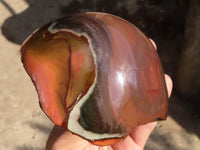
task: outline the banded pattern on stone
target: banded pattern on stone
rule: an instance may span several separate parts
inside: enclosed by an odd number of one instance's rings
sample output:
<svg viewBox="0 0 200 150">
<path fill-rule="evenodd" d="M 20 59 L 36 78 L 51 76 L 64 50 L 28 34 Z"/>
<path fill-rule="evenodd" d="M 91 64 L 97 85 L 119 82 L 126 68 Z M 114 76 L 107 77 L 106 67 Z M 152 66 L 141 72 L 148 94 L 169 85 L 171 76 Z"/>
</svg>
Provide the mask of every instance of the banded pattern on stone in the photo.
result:
<svg viewBox="0 0 200 150">
<path fill-rule="evenodd" d="M 136 126 L 160 119 L 165 119 L 167 115 L 168 102 L 166 86 L 162 69 L 159 58 L 156 51 L 151 43 L 146 36 L 133 25 L 126 21 L 118 17 L 109 14 L 101 13 L 85 13 L 65 17 L 43 26 L 30 36 L 24 43 L 21 49 L 22 59 L 25 68 L 35 85 L 38 93 L 42 109 L 55 124 L 61 126 L 82 137 L 98 145 L 106 145 L 114 143 L 127 136 Z"/>
</svg>

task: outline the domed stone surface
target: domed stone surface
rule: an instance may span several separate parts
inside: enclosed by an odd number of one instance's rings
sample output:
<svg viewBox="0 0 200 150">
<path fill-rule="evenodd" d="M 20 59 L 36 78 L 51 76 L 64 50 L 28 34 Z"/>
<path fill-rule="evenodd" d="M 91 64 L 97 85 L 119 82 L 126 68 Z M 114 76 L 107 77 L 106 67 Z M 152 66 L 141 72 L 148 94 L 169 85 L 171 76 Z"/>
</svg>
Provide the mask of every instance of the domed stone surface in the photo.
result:
<svg viewBox="0 0 200 150">
<path fill-rule="evenodd" d="M 164 76 L 158 55 L 155 49 L 147 37 L 133 25 L 126 21 L 118 17 L 109 14 L 101 13 L 85 13 L 64 17 L 41 27 L 26 40 L 21 48 L 22 60 L 25 68 L 35 85 L 39 96 L 41 107 L 46 114 L 55 124 L 63 127 L 97 145 L 106 145 L 114 143 L 127 136 L 136 126 L 160 119 L 165 119 L 167 115 L 168 102 L 167 93 Z"/>
</svg>

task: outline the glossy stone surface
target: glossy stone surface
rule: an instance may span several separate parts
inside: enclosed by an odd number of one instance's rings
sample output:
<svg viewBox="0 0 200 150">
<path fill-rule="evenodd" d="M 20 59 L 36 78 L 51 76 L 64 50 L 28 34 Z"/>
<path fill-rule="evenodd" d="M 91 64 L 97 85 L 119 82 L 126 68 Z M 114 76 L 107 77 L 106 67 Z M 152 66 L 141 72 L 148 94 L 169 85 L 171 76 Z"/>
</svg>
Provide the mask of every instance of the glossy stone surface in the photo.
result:
<svg viewBox="0 0 200 150">
<path fill-rule="evenodd" d="M 22 59 L 25 68 L 35 85 L 39 96 L 41 106 L 44 111 L 54 123 L 65 128 L 97 145 L 106 145 L 114 143 L 125 137 L 138 125 L 144 124 L 152 121 L 165 119 L 167 115 L 168 102 L 167 93 L 164 76 L 156 50 L 146 36 L 133 25 L 126 21 L 118 17 L 109 14 L 101 13 L 86 13 L 65 17 L 45 25 L 39 29 L 25 41 L 21 49 Z"/>
</svg>

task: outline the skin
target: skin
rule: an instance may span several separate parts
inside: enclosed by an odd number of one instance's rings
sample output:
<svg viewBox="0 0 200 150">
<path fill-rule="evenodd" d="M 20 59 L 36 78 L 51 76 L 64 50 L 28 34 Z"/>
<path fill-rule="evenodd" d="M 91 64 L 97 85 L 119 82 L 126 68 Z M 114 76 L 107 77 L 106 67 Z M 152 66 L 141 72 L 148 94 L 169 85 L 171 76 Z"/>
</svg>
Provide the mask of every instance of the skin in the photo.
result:
<svg viewBox="0 0 200 150">
<path fill-rule="evenodd" d="M 85 140 L 78 136 L 73 134 L 58 126 L 54 126 L 50 134 L 46 144 L 46 150 L 143 150 L 143 149 L 148 138 L 151 133 L 155 127 L 157 123 L 158 122 L 152 122 L 147 124 L 138 126 L 134 129 L 132 133 L 123 140 L 115 144 L 108 146 L 97 146 L 93 145 L 86 140 Z M 172 90 L 173 83 L 172 82 L 171 78 L 167 75 L 165 73 L 165 78 L 168 92 L 168 96 L 170 97 Z M 150 40 L 156 49 L 156 47 L 155 42 L 150 39 Z"/>
</svg>

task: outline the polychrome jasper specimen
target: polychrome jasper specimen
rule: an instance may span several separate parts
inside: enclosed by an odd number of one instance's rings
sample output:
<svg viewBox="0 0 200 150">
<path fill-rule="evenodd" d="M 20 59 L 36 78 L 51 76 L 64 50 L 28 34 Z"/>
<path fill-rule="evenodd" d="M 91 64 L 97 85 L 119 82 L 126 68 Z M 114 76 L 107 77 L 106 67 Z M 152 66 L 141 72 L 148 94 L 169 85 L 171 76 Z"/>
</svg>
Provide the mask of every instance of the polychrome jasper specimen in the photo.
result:
<svg viewBox="0 0 200 150">
<path fill-rule="evenodd" d="M 147 37 L 138 29 L 130 23 L 116 16 L 103 13 L 85 13 L 65 17 L 45 25 L 33 33 L 24 43 L 21 49 L 22 61 L 27 72 L 30 76 L 38 92 L 41 108 L 54 123 L 65 128 L 73 133 L 78 135 L 97 145 L 107 145 L 112 144 L 126 137 L 136 126 L 147 123 L 152 121 L 166 119 L 168 104 L 167 92 L 163 73 L 159 58 L 155 49 Z"/>
</svg>

